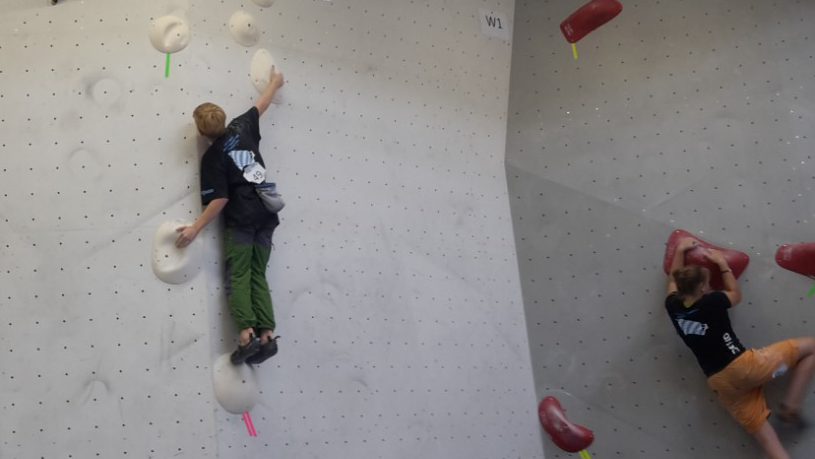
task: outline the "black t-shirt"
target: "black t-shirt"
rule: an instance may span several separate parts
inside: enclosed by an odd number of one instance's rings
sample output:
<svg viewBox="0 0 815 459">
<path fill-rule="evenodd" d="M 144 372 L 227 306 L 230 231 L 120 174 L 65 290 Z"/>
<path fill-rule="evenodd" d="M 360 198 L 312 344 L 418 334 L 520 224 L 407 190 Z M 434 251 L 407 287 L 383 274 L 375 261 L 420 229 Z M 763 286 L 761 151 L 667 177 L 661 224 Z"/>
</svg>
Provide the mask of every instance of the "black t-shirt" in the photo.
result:
<svg viewBox="0 0 815 459">
<path fill-rule="evenodd" d="M 676 331 L 696 357 L 705 374 L 709 377 L 723 369 L 745 351 L 732 329 L 727 309 L 732 306 L 725 292 L 717 291 L 705 295 L 690 307 L 685 307 L 680 296 L 675 293 L 668 296 L 665 305 Z"/>
<path fill-rule="evenodd" d="M 224 198 L 230 199 L 224 209 L 225 221 L 228 226 L 244 226 L 265 224 L 277 219 L 277 215 L 267 210 L 254 189 L 254 184 L 245 177 L 247 170 L 257 170 L 261 166 L 265 171 L 265 165 L 259 150 L 259 144 L 261 137 L 259 127 L 259 112 L 255 106 L 248 111 L 231 121 L 224 134 L 215 140 L 202 157 L 201 166 L 201 190 L 202 204 L 206 207 L 213 199 Z"/>
</svg>

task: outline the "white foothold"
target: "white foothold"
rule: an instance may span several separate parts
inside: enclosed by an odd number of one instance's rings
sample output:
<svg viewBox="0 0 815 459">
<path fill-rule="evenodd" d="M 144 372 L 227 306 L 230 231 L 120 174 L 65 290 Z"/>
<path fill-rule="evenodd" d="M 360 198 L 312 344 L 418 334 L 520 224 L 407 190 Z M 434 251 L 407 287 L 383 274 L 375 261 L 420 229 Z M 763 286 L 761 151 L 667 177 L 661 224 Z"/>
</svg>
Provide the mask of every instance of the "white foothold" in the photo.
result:
<svg viewBox="0 0 815 459">
<path fill-rule="evenodd" d="M 198 243 L 197 239 L 185 248 L 178 248 L 175 244 L 178 237 L 177 228 L 184 226 L 189 226 L 189 223 L 178 221 L 169 221 L 160 225 L 154 236 L 152 252 L 152 269 L 156 276 L 164 282 L 171 284 L 181 284 L 193 278 L 200 269 L 198 261 L 199 256 Z"/>
<path fill-rule="evenodd" d="M 213 388 L 216 399 L 225 410 L 233 414 L 241 414 L 251 410 L 258 401 L 259 389 L 254 373 L 248 365 L 233 365 L 230 360 L 230 354 L 224 354 L 216 359 L 213 365 Z"/>
<path fill-rule="evenodd" d="M 239 10 L 232 15 L 229 22 L 229 26 L 230 32 L 235 40 L 241 45 L 249 47 L 254 45 L 258 42 L 259 36 L 259 30 L 253 17 L 249 14 L 241 10 Z"/>
<path fill-rule="evenodd" d="M 152 44 L 157 50 L 163 53 L 174 53 L 183 49 L 189 44 L 190 38 L 190 30 L 186 21 L 178 16 L 170 15 L 166 15 L 158 18 L 154 20 L 150 28 L 149 37 Z"/>
<path fill-rule="evenodd" d="M 275 0 L 253 0 L 254 3 L 262 7 L 271 7 Z"/>
<path fill-rule="evenodd" d="M 255 53 L 252 59 L 250 69 L 250 77 L 255 87 L 259 92 L 263 92 L 270 82 L 271 70 L 275 63 L 273 58 L 269 52 L 265 49 L 258 49 Z"/>
</svg>

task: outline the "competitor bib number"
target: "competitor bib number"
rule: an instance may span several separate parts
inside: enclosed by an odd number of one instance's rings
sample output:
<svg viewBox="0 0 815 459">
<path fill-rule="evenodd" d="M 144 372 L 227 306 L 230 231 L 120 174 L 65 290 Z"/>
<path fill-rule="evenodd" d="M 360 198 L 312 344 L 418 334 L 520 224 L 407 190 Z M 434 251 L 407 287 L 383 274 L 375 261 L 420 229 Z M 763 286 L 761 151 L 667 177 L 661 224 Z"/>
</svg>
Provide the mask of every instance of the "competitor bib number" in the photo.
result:
<svg viewBox="0 0 815 459">
<path fill-rule="evenodd" d="M 256 162 L 245 168 L 244 173 L 244 177 L 248 182 L 252 183 L 259 184 L 264 182 L 266 178 L 266 172 L 263 166 Z"/>
</svg>

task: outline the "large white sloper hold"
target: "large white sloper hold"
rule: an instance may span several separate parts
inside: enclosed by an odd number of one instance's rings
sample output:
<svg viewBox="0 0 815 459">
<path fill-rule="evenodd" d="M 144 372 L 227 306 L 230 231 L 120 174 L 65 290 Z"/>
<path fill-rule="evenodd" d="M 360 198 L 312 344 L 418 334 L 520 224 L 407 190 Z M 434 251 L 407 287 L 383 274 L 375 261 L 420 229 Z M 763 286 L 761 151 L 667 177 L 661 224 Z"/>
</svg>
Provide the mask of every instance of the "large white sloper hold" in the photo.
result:
<svg viewBox="0 0 815 459">
<path fill-rule="evenodd" d="M 194 240 L 191 244 L 184 248 L 178 248 L 175 244 L 179 234 L 176 229 L 183 226 L 189 226 L 189 223 L 178 221 L 168 221 L 159 226 L 154 237 L 152 251 L 152 269 L 156 276 L 164 282 L 171 284 L 181 284 L 193 278 L 201 269 L 199 261 L 200 246 L 198 239 Z"/>
<path fill-rule="evenodd" d="M 189 44 L 190 38 L 190 29 L 186 21 L 179 16 L 171 15 L 156 18 L 151 25 L 149 33 L 149 37 L 152 44 L 157 50 L 163 53 L 174 53 L 183 49 Z"/>
<path fill-rule="evenodd" d="M 275 61 L 267 49 L 258 49 L 255 53 L 251 61 L 250 72 L 250 77 L 255 87 L 259 92 L 263 92 L 270 82 L 271 70 L 275 65 Z"/>
<path fill-rule="evenodd" d="M 259 387 L 254 373 L 249 365 L 233 365 L 230 360 L 230 354 L 225 354 L 216 359 L 213 365 L 213 388 L 216 399 L 227 412 L 234 414 L 240 414 L 252 410 L 259 398 Z"/>
<path fill-rule="evenodd" d="M 271 7 L 275 0 L 253 0 L 254 3 L 262 7 Z"/>
<path fill-rule="evenodd" d="M 230 32 L 235 40 L 241 45 L 249 47 L 253 46 L 259 41 L 259 31 L 255 19 L 249 14 L 241 10 L 239 10 L 232 15 L 229 22 L 229 26 Z"/>
</svg>

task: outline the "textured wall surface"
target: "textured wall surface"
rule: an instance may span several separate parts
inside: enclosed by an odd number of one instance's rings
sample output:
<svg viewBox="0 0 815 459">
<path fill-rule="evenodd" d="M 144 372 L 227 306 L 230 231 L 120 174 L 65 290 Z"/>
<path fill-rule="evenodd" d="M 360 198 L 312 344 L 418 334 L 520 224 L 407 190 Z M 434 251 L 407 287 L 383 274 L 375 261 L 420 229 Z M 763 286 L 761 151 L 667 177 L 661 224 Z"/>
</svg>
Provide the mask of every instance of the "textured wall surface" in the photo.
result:
<svg viewBox="0 0 815 459">
<path fill-rule="evenodd" d="M 572 418 L 595 429 L 594 458 L 667 458 L 760 457 L 751 439 L 734 424 L 714 400 L 693 357 L 676 335 L 663 310 L 664 284 L 661 265 L 665 242 L 673 228 L 685 228 L 710 241 L 750 253 L 751 264 L 742 280 L 746 301 L 730 314 L 744 344 L 759 347 L 783 338 L 813 333 L 815 300 L 806 296 L 812 281 L 777 267 L 772 257 L 780 244 L 813 241 L 815 167 L 812 162 L 815 117 L 815 4 L 798 1 L 625 1 L 622 14 L 578 43 L 580 58 L 575 62 L 558 26 L 582 1 L 519 1 L 516 6 L 507 148 L 508 176 L 537 393 L 559 395 Z M 780 432 L 795 457 L 810 457 L 815 445 L 812 433 Z M 546 439 L 547 457 L 572 457 L 559 451 Z M 771 406 L 776 406 L 780 385 L 771 386 Z M 805 405 L 809 417 L 815 413 L 815 398 Z"/>
<path fill-rule="evenodd" d="M 0 24 L 0 458 L 123 457 L 450 458 L 530 458 L 543 457 L 503 163 L 511 43 L 482 32 L 481 9 L 512 17 L 513 1 L 357 1 L 279 0 L 266 10 L 251 2 L 153 2 L 66 0 L 59 3 L 7 1 Z M 250 439 L 241 419 L 222 410 L 212 395 L 212 361 L 233 348 L 234 329 L 224 307 L 217 227 L 199 236 L 204 257 L 198 276 L 184 285 L 163 285 L 149 269 L 153 232 L 166 220 L 195 218 L 199 212 L 198 159 L 203 147 L 192 124 L 191 109 L 205 99 L 221 104 L 232 117 L 248 107 L 257 94 L 249 78 L 251 56 L 260 47 L 268 49 L 290 81 L 262 123 L 262 154 L 287 201 L 268 273 L 276 307 L 282 353 L 255 372 L 262 394 L 252 413 L 259 437 Z M 193 33 L 190 46 L 173 56 L 170 77 L 164 79 L 164 56 L 151 47 L 146 35 L 152 18 L 173 12 L 186 15 Z M 261 41 L 247 49 L 231 39 L 226 22 L 240 8 L 255 17 Z"/>
</svg>

